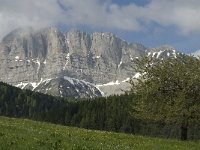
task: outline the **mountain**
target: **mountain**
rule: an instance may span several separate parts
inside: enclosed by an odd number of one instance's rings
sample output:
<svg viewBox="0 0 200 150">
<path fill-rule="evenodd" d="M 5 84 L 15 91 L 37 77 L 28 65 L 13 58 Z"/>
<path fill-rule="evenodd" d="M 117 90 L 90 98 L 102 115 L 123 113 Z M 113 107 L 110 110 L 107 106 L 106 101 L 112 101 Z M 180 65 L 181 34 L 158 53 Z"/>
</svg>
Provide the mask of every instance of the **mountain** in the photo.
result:
<svg viewBox="0 0 200 150">
<path fill-rule="evenodd" d="M 35 82 L 22 82 L 14 86 L 21 88 L 22 89 L 30 89 L 34 91 L 39 92 L 46 94 L 49 94 L 57 96 L 66 97 L 72 97 L 79 98 L 90 97 L 90 98 L 98 96 L 102 96 L 103 94 L 94 84 L 73 78 L 72 78 L 66 76 L 62 77 L 59 77 L 43 80 L 41 77 L 41 81 L 37 83 Z"/>
<path fill-rule="evenodd" d="M 57 96 L 87 97 L 106 96 L 112 94 L 116 94 L 123 93 L 123 90 L 129 89 L 130 85 L 126 82 L 128 78 L 133 77 L 135 73 L 132 68 L 133 64 L 132 60 L 146 55 L 150 57 L 162 58 L 171 57 L 175 57 L 176 51 L 171 47 L 167 46 L 151 49 L 147 48 L 141 44 L 135 43 L 130 43 L 130 44 L 111 33 L 96 33 L 89 34 L 76 29 L 73 29 L 66 33 L 61 32 L 56 28 L 46 28 L 38 30 L 34 30 L 33 28 L 27 28 L 23 29 L 17 29 L 5 36 L 0 44 L 0 81 L 2 81 L 18 87 L 32 90 Z"/>
<path fill-rule="evenodd" d="M 200 50 L 198 50 L 192 53 L 190 54 L 196 57 L 200 56 Z"/>
</svg>

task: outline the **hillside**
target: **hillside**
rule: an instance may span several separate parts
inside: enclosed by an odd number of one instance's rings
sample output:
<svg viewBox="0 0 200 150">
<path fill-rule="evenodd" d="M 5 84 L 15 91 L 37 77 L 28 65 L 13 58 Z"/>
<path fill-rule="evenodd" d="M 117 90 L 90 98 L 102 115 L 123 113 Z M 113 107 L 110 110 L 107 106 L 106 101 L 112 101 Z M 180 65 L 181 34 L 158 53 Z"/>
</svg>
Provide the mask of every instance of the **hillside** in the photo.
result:
<svg viewBox="0 0 200 150">
<path fill-rule="evenodd" d="M 26 149 L 49 149 L 86 150 L 101 150 L 99 149 L 108 150 L 112 150 L 116 149 L 119 150 L 146 149 L 150 150 L 152 149 L 175 150 L 182 149 L 180 150 L 200 149 L 200 142 L 183 142 L 175 140 L 170 140 L 137 136 L 108 132 L 95 131 L 82 129 L 71 127 L 66 127 L 52 124 L 33 121 L 28 120 L 0 117 L 0 149 L 16 149 L 14 150 L 21 149 L 19 150 Z"/>
</svg>

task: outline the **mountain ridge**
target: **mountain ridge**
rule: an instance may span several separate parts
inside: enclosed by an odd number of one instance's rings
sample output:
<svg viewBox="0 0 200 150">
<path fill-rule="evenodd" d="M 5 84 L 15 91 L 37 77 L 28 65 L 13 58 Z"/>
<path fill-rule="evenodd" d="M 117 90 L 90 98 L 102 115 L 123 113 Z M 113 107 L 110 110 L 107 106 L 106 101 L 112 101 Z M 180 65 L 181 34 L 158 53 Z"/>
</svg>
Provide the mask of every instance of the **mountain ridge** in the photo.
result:
<svg viewBox="0 0 200 150">
<path fill-rule="evenodd" d="M 76 92 L 79 88 L 75 86 L 72 95 L 78 95 L 74 97 L 78 97 L 87 96 L 85 97 L 101 96 L 103 95 L 99 93 L 108 92 L 109 88 L 105 90 L 104 87 L 97 87 L 96 85 L 104 85 L 108 83 L 117 81 L 121 82 L 135 75 L 135 73 L 132 67 L 133 63 L 132 60 L 143 56 L 156 57 L 175 57 L 177 51 L 172 48 L 167 47 L 154 49 L 146 48 L 144 45 L 136 43 L 129 43 L 119 38 L 112 33 L 104 33 L 96 32 L 89 34 L 76 29 L 72 29 L 65 33 L 56 28 L 44 28 L 39 30 L 35 30 L 31 28 L 26 29 L 18 29 L 5 36 L 0 44 L 0 76 L 1 76 L 0 80 L 16 86 L 28 84 L 24 87 L 32 90 L 43 91 L 43 92 L 47 89 L 38 89 L 34 86 L 46 87 L 44 82 L 40 82 L 51 78 L 53 83 L 54 79 L 58 78 L 64 82 L 56 81 L 57 83 L 51 86 L 62 86 L 62 84 L 70 84 L 70 82 L 62 79 L 66 76 L 72 79 L 74 78 L 81 81 L 85 81 L 95 86 L 92 87 L 84 82 L 83 91 L 87 92 L 88 87 L 92 88 L 88 91 L 98 90 L 100 88 L 98 94 L 94 94 L 92 91 L 91 94 L 78 93 Z M 61 91 L 57 90 L 49 93 L 57 96 L 61 96 Z M 120 94 L 118 86 L 117 91 L 113 91 L 112 94 Z M 128 89 L 129 85 L 127 83 L 123 88 Z M 72 94 L 64 94 L 64 96 L 69 96 Z M 65 87 L 71 87 L 71 85 Z"/>
</svg>

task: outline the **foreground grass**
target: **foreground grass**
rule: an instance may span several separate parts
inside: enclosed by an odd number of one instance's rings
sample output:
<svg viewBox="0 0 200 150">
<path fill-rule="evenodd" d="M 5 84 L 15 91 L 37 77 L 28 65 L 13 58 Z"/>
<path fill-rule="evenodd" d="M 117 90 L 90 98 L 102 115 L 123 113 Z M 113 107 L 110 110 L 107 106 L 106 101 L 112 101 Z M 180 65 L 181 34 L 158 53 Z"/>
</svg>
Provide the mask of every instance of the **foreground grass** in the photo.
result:
<svg viewBox="0 0 200 150">
<path fill-rule="evenodd" d="M 140 150 L 187 150 L 191 149 L 198 150 L 200 149 L 200 142 L 183 142 L 174 140 L 170 140 L 137 136 L 126 134 L 108 132 L 104 132 L 91 130 L 81 129 L 72 127 L 68 127 L 46 123 L 39 122 L 27 120 L 2 117 L 0 117 L 0 149 L 3 150 L 11 149 L 15 150 L 32 149 L 40 150 L 51 149 L 56 149 L 79 150 Z"/>
</svg>

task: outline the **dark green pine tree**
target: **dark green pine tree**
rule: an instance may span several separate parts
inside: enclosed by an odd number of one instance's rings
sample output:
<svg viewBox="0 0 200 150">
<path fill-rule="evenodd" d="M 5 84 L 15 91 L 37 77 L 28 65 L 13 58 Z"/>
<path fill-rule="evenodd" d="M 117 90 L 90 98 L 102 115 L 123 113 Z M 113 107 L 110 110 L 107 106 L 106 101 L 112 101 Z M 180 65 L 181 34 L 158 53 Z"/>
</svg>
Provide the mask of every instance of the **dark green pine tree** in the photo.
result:
<svg viewBox="0 0 200 150">
<path fill-rule="evenodd" d="M 152 122 L 169 123 L 176 124 L 180 126 L 180 136 L 181 140 L 187 140 L 188 136 L 188 127 L 193 125 L 199 123 L 200 119 L 200 60 L 191 56 L 179 54 L 176 59 L 171 58 L 164 60 L 159 60 L 147 58 L 147 57 L 140 60 L 136 60 L 136 71 L 143 75 L 135 82 L 131 81 L 132 87 L 131 93 L 134 93 L 138 98 L 133 102 L 133 106 L 131 112 L 132 116 L 138 119 L 144 120 Z"/>
</svg>

